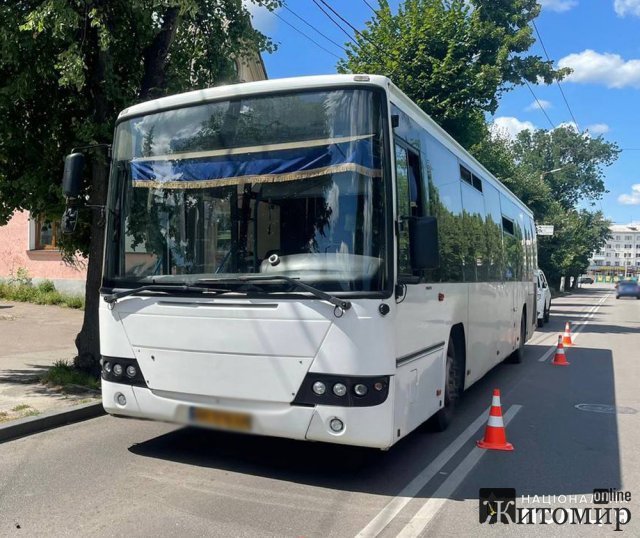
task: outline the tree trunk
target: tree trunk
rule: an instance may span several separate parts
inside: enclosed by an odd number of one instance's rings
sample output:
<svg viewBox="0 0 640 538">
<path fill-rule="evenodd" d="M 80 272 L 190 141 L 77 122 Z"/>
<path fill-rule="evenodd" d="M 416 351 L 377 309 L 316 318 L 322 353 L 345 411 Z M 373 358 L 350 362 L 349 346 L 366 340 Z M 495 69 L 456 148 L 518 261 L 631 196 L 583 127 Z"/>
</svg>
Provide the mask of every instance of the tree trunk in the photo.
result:
<svg viewBox="0 0 640 538">
<path fill-rule="evenodd" d="M 82 328 L 75 340 L 78 353 L 73 365 L 82 370 L 95 375 L 99 375 L 100 344 L 99 335 L 98 312 L 100 297 L 99 291 L 102 275 L 105 222 L 104 212 L 98 208 L 92 208 L 91 234 L 88 258 L 88 265 L 85 292 L 85 308 Z M 106 194 L 108 182 L 107 173 L 107 167 L 103 159 L 97 156 L 92 160 L 91 205 L 104 205 L 106 201 Z"/>
<path fill-rule="evenodd" d="M 88 265 L 85 292 L 85 305 L 83 325 L 75 340 L 78 353 L 74 360 L 74 366 L 82 370 L 97 376 L 100 371 L 100 348 L 98 310 L 100 298 L 99 291 L 102 275 L 106 211 L 108 184 L 108 160 L 103 149 L 94 149 L 90 159 L 91 167 L 90 196 L 88 204 L 102 207 L 92 207 L 91 230 L 88 258 Z M 96 29 L 91 30 L 88 37 L 92 42 L 87 50 L 97 51 L 87 58 L 88 73 L 87 78 L 87 88 L 93 108 L 93 117 L 95 124 L 101 127 L 111 123 L 107 121 L 107 102 L 103 89 L 103 84 L 107 60 L 105 51 L 100 50 Z M 99 143 L 107 140 L 98 140 Z"/>
</svg>

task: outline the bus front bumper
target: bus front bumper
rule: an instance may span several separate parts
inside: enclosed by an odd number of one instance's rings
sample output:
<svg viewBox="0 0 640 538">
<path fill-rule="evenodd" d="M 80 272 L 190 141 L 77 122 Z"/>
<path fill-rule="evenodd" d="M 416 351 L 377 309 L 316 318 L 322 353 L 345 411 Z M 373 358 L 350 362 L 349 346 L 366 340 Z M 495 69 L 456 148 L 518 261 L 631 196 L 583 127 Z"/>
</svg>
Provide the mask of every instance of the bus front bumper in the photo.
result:
<svg viewBox="0 0 640 538">
<path fill-rule="evenodd" d="M 300 406 L 243 401 L 227 401 L 214 404 L 193 401 L 186 395 L 159 395 L 147 388 L 109 382 L 102 379 L 102 395 L 104 409 L 112 415 L 154 420 L 189 425 L 195 425 L 191 417 L 194 409 L 208 409 L 218 413 L 228 413 L 251 417 L 251 427 L 246 433 L 302 440 L 307 440 L 384 449 L 393 445 L 393 383 L 385 403 L 371 407 L 346 407 L 319 405 L 311 406 Z M 342 430 L 336 432 L 331 427 L 335 418 L 343 424 Z"/>
</svg>

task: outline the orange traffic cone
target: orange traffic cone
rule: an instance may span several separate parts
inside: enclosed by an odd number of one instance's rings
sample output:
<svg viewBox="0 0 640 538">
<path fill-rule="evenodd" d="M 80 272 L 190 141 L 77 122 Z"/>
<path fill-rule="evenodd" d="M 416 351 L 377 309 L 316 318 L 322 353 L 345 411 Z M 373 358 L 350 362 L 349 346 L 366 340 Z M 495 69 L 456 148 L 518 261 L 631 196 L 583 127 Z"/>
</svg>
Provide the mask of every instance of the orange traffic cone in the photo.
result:
<svg viewBox="0 0 640 538">
<path fill-rule="evenodd" d="M 572 341 L 571 333 L 571 329 L 570 322 L 567 321 L 565 325 L 565 329 L 562 341 L 563 346 L 572 346 L 574 345 Z"/>
<path fill-rule="evenodd" d="M 554 358 L 551 364 L 561 366 L 568 366 L 570 363 L 566 359 L 563 343 L 563 337 L 558 335 L 558 341 L 557 348 L 555 353 Z"/>
<path fill-rule="evenodd" d="M 493 394 L 492 403 L 487 424 L 485 430 L 484 438 L 477 441 L 477 446 L 486 449 L 510 451 L 514 450 L 513 444 L 506 442 L 506 433 L 502 416 L 500 398 L 500 389 L 494 389 Z"/>
</svg>

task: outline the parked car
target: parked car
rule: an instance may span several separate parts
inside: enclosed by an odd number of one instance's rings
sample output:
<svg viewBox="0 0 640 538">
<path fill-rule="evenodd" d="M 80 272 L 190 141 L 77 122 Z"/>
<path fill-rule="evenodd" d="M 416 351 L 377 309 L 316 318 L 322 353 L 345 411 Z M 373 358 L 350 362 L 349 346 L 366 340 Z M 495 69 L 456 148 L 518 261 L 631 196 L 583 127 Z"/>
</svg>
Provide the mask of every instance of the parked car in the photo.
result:
<svg viewBox="0 0 640 538">
<path fill-rule="evenodd" d="M 546 278 L 542 270 L 538 269 L 535 273 L 537 281 L 537 323 L 538 327 L 542 327 L 544 323 L 549 322 L 551 299 L 551 292 Z"/>
<path fill-rule="evenodd" d="M 584 277 L 580 277 L 578 281 L 578 283 L 583 284 L 592 284 L 594 283 L 594 279 L 590 277 L 586 276 Z"/>
<path fill-rule="evenodd" d="M 619 299 L 621 297 L 635 297 L 636 299 L 640 299 L 640 287 L 636 281 L 630 280 L 622 280 L 617 283 L 616 288 L 616 299 Z"/>
</svg>

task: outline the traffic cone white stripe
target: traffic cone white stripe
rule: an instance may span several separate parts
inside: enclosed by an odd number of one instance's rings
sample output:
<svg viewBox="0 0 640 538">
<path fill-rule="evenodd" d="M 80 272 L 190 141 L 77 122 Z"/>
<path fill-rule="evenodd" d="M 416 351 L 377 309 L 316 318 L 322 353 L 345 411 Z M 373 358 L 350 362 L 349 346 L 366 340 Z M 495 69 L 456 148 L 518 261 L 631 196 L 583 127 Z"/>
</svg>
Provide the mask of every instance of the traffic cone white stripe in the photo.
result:
<svg viewBox="0 0 640 538">
<path fill-rule="evenodd" d="M 492 427 L 500 427 L 500 428 L 504 427 L 503 419 L 502 416 L 491 416 L 490 414 L 487 424 L 487 426 Z"/>
<path fill-rule="evenodd" d="M 492 407 L 500 407 L 501 405 L 499 396 L 493 396 L 492 399 Z"/>
</svg>

